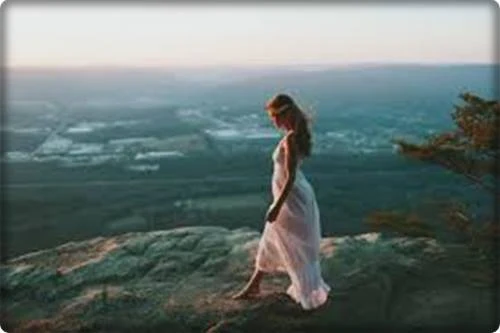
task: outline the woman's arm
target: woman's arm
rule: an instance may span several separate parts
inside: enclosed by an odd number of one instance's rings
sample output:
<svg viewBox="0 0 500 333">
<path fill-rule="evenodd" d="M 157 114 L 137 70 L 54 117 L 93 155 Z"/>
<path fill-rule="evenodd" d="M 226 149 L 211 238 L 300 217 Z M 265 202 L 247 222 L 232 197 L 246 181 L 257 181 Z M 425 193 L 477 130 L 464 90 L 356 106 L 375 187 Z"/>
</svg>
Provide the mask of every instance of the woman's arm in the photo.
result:
<svg viewBox="0 0 500 333">
<path fill-rule="evenodd" d="M 292 188 L 295 180 L 297 165 L 297 148 L 295 140 L 295 132 L 291 132 L 286 136 L 285 147 L 286 169 L 287 172 L 285 184 L 281 192 L 278 197 L 275 201 L 271 206 L 268 212 L 267 217 L 267 221 L 272 222 L 275 220 L 280 210 Z"/>
</svg>

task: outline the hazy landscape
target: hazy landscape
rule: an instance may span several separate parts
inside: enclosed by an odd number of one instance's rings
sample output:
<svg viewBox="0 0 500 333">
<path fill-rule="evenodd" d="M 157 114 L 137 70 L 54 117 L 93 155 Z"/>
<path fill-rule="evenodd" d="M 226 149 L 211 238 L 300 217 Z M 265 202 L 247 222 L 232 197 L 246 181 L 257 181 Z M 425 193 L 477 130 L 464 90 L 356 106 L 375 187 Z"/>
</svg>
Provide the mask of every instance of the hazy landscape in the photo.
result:
<svg viewBox="0 0 500 333">
<path fill-rule="evenodd" d="M 405 159 L 397 154 L 390 139 L 401 137 L 416 141 L 453 126 L 450 114 L 460 92 L 471 91 L 486 97 L 494 96 L 493 67 L 485 65 L 450 65 L 428 66 L 406 65 L 360 65 L 353 67 L 323 68 L 230 68 L 162 70 L 158 69 L 17 69 L 7 73 L 7 100 L 2 127 L 3 140 L 2 151 L 6 167 L 4 230 L 8 257 L 61 244 L 71 240 L 81 240 L 100 235 L 115 235 L 130 231 L 159 230 L 191 225 L 215 225 L 230 228 L 250 227 L 260 231 L 265 211 L 271 201 L 270 185 L 272 165 L 270 155 L 281 134 L 274 130 L 263 109 L 264 102 L 277 91 L 290 92 L 312 114 L 314 135 L 313 157 L 303 165 L 304 172 L 315 188 L 320 208 L 324 236 L 336 236 L 369 231 L 364 219 L 368 213 L 383 209 L 425 209 L 431 215 L 436 204 L 450 198 L 468 198 L 479 214 L 490 214 L 493 206 L 482 193 L 459 177 L 432 166 Z"/>
</svg>

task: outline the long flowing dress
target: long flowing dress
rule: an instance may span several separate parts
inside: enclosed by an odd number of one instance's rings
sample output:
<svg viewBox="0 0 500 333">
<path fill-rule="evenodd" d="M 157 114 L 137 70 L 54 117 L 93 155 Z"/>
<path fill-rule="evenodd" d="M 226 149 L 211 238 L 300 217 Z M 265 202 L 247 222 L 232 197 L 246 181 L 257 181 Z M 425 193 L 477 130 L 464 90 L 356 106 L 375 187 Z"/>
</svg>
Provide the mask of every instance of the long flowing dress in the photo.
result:
<svg viewBox="0 0 500 333">
<path fill-rule="evenodd" d="M 321 231 L 319 211 L 314 191 L 311 185 L 305 177 L 300 168 L 303 159 L 299 159 L 295 179 L 291 190 L 285 200 L 274 223 L 266 223 L 260 240 L 256 258 L 256 268 L 265 272 L 287 272 L 290 278 L 291 283 L 287 290 L 288 295 L 305 309 L 312 309 L 320 306 L 326 302 L 330 288 L 324 281 L 321 275 L 319 252 L 320 248 Z M 275 199 L 279 196 L 285 184 L 287 175 L 284 143 L 285 137 L 279 143 L 273 153 L 274 169 L 272 179 L 272 192 Z"/>
</svg>

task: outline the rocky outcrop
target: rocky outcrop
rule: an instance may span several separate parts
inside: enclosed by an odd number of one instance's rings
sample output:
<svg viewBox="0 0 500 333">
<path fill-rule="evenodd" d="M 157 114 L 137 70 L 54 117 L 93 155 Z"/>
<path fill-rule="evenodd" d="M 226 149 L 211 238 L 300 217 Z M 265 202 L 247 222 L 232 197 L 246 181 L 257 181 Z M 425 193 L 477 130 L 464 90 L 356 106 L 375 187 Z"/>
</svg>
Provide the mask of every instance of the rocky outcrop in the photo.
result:
<svg viewBox="0 0 500 333">
<path fill-rule="evenodd" d="M 114 237 L 65 244 L 56 248 L 28 254 L 14 259 L 1 267 L 2 287 L 2 327 L 9 332 L 270 332 L 331 332 L 346 329 L 383 329 L 471 327 L 476 332 L 493 332 L 498 324 L 495 312 L 498 296 L 493 277 L 493 268 L 484 260 L 461 246 L 440 244 L 430 238 L 385 238 L 378 234 L 366 234 L 349 237 L 324 238 L 322 242 L 322 266 L 324 278 L 333 288 L 326 306 L 311 312 L 304 311 L 284 293 L 289 282 L 286 275 L 268 276 L 263 282 L 262 295 L 252 300 L 232 300 L 230 296 L 245 284 L 251 272 L 260 233 L 247 229 L 228 230 L 218 227 L 192 227 L 144 233 L 129 233 Z"/>
</svg>

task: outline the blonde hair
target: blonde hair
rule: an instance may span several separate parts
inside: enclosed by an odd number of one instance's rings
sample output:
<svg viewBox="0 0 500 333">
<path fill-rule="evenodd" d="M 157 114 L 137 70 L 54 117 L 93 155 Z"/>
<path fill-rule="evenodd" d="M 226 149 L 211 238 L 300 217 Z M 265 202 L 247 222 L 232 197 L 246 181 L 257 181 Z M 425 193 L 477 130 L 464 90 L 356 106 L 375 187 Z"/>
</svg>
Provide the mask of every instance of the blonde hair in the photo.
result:
<svg viewBox="0 0 500 333">
<path fill-rule="evenodd" d="M 289 95 L 283 94 L 277 94 L 266 103 L 266 108 L 273 116 L 280 117 L 288 115 L 291 116 L 299 152 L 304 156 L 310 156 L 312 149 L 312 138 L 310 127 L 310 118 L 295 102 Z"/>
</svg>

